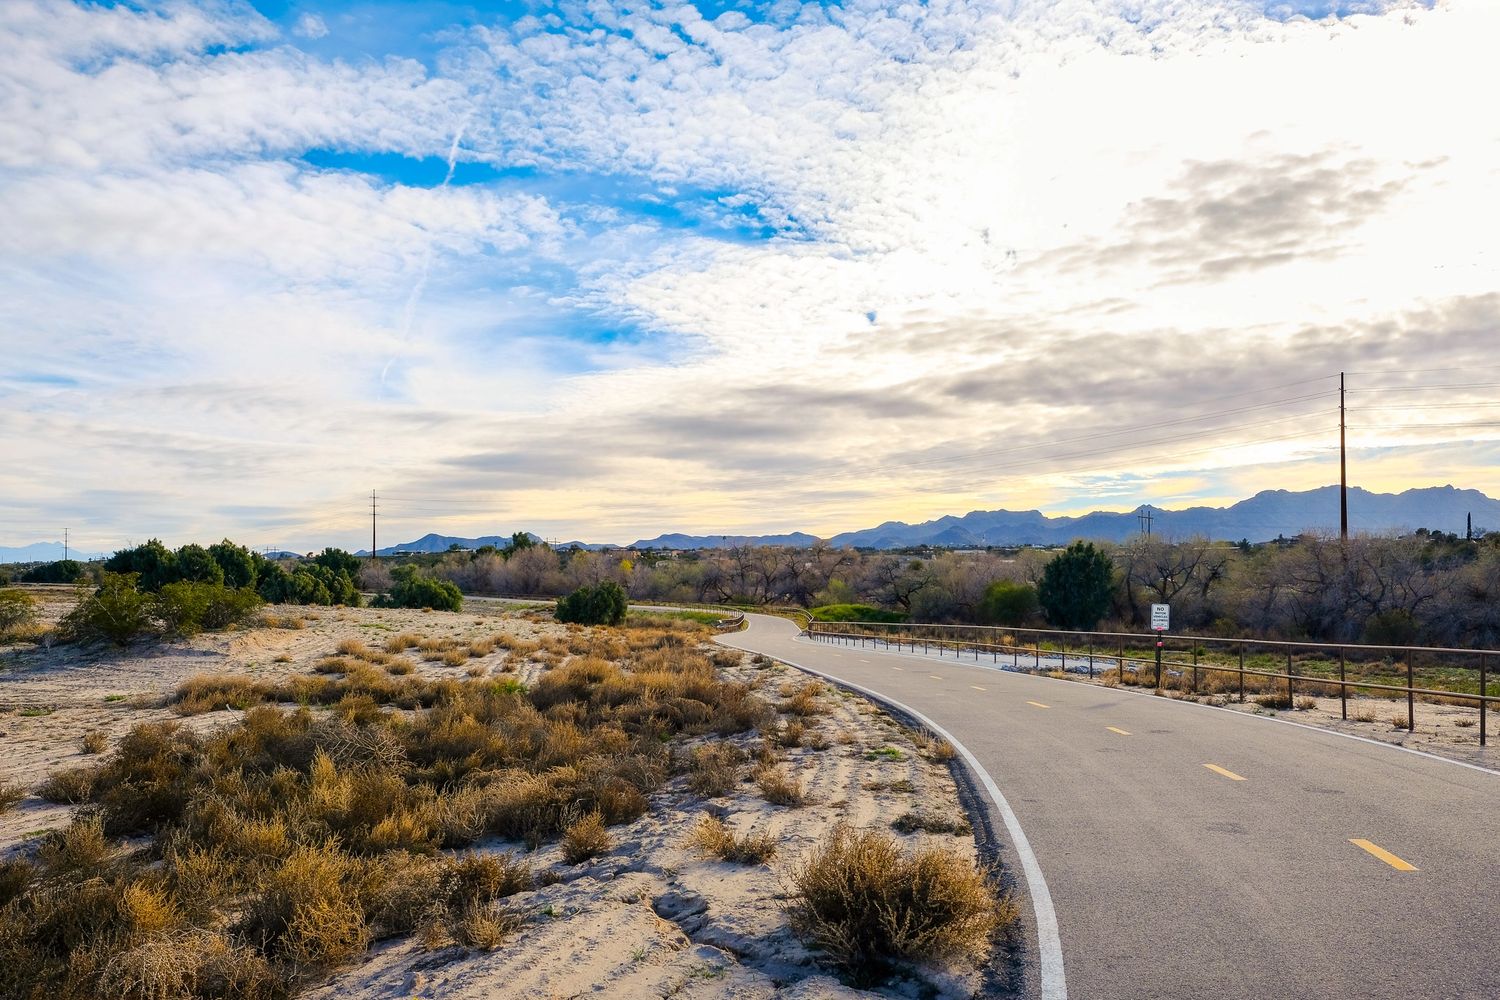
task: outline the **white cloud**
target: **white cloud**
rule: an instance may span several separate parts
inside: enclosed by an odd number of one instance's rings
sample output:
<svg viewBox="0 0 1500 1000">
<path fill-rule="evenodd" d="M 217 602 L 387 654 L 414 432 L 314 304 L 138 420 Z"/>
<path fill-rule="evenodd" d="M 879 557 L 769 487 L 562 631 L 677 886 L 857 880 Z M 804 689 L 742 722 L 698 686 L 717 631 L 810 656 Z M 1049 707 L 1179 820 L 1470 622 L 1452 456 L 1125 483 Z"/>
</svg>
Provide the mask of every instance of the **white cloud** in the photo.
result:
<svg viewBox="0 0 1500 1000">
<path fill-rule="evenodd" d="M 327 36 L 329 32 L 327 25 L 322 17 L 314 13 L 303 13 L 297 20 L 292 30 L 296 36 L 309 39 L 317 39 Z"/>
<path fill-rule="evenodd" d="M 1500 221 L 1500 127 L 1465 98 L 1500 91 L 1500 71 L 1486 47 L 1500 31 L 1497 8 L 1471 0 L 1324 22 L 1269 20 L 1251 3 L 877 4 L 790 10 L 770 25 L 682 7 L 595 11 L 594 21 L 563 30 L 554 16 L 468 32 L 432 71 L 412 60 L 323 61 L 296 50 L 247 7 L 182 3 L 151 13 L 38 1 L 0 7 L 0 254 L 8 314 L 3 346 L 18 371 L 78 374 L 81 389 L 4 384 L 3 431 L 24 453 L 0 472 L 0 491 L 31 505 L 10 519 L 37 517 L 104 481 L 147 497 L 184 532 L 224 533 L 213 511 L 235 504 L 291 510 L 263 520 L 311 545 L 344 516 L 330 501 L 382 484 L 492 495 L 504 528 L 545 516 L 560 534 L 626 537 L 672 528 L 846 528 L 886 516 L 917 518 L 975 506 L 1086 505 L 1079 492 L 1153 469 L 1166 496 L 1282 456 L 1322 458 L 1320 440 L 1234 444 L 1319 426 L 1324 400 L 1220 422 L 1170 449 L 1131 449 L 1118 429 L 1223 408 L 1222 395 L 1351 368 L 1464 366 L 1483 356 L 1500 273 L 1486 240 Z M 309 148 L 445 158 L 461 129 L 460 157 L 557 174 L 643 177 L 664 196 L 707 201 L 711 227 L 694 233 L 644 221 L 600 185 L 546 198 L 507 185 L 415 188 L 293 161 Z M 647 338 L 597 346 L 544 323 L 571 310 L 593 327 L 614 322 Z M 771 241 L 723 239 L 727 215 L 752 209 L 784 233 Z M 575 480 L 546 485 L 570 451 L 627 455 L 629 462 L 574 463 Z M 112 523 L 141 534 L 154 505 L 144 502 Z M 430 264 L 431 276 L 408 332 L 402 310 Z M 44 459 L 66 440 L 74 460 L 61 470 Z"/>
</svg>

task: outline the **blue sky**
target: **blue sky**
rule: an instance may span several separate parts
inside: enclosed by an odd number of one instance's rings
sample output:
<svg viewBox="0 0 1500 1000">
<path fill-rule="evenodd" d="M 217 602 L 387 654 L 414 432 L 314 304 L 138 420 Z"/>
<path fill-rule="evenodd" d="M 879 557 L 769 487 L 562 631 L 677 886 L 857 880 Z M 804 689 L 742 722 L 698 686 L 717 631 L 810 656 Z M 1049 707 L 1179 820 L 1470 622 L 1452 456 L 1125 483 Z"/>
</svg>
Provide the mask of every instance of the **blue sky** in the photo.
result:
<svg viewBox="0 0 1500 1000">
<path fill-rule="evenodd" d="M 12 454 L 0 470 L 0 542 L 19 545 L 70 528 L 97 549 L 153 534 L 180 541 L 224 536 L 293 549 L 363 538 L 362 495 L 391 493 L 391 531 L 507 532 L 624 540 L 665 531 L 825 531 L 1001 506 L 1068 512 L 1140 503 L 1228 502 L 1267 487 L 1306 488 L 1331 481 L 1329 377 L 1351 369 L 1367 390 L 1356 481 L 1380 489 L 1450 481 L 1495 492 L 1488 378 L 1442 388 L 1485 359 L 1500 295 L 1492 251 L 1500 130 L 1470 100 L 1500 85 L 1484 43 L 1500 25 L 1491 3 L 1102 0 L 815 4 L 248 3 L 230 0 L 105 4 L 11 0 L 0 11 L 0 208 L 12 223 L 0 239 L 0 428 Z M 1247 413 L 1223 397 L 1264 402 Z"/>
</svg>

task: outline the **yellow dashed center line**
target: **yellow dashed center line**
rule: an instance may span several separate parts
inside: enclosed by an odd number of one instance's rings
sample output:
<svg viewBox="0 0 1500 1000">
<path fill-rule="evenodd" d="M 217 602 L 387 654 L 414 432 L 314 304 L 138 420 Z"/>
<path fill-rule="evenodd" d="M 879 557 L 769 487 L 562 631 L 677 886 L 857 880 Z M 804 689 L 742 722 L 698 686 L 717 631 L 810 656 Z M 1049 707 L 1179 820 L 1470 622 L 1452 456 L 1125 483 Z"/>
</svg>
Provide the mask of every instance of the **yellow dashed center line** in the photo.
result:
<svg viewBox="0 0 1500 1000">
<path fill-rule="evenodd" d="M 1111 727 L 1106 727 L 1108 731 L 1124 736 L 1129 736 L 1131 733 L 1122 729 L 1110 726 Z"/>
<path fill-rule="evenodd" d="M 1361 839 L 1351 839 L 1349 842 L 1357 846 L 1399 871 L 1419 871 L 1416 867 L 1367 840 Z"/>
<path fill-rule="evenodd" d="M 872 662 L 866 659 L 860 659 L 859 662 L 864 663 L 869 663 Z"/>
<path fill-rule="evenodd" d="M 975 685 L 970 685 L 972 689 L 979 691 L 986 691 L 987 689 L 983 687 Z"/>
<path fill-rule="evenodd" d="M 1039 702 L 1033 701 L 1027 701 L 1027 704 L 1035 707 L 1045 709 L 1050 708 L 1050 706 Z"/>
<path fill-rule="evenodd" d="M 892 665 L 892 669 L 898 671 L 904 671 L 904 668 L 897 666 Z"/>
<path fill-rule="evenodd" d="M 944 678 L 939 675 L 929 675 L 932 679 L 943 680 Z"/>
<path fill-rule="evenodd" d="M 1244 777 L 1217 765 L 1205 762 L 1204 767 L 1231 780 L 1238 781 L 1242 781 L 1246 780 Z"/>
</svg>

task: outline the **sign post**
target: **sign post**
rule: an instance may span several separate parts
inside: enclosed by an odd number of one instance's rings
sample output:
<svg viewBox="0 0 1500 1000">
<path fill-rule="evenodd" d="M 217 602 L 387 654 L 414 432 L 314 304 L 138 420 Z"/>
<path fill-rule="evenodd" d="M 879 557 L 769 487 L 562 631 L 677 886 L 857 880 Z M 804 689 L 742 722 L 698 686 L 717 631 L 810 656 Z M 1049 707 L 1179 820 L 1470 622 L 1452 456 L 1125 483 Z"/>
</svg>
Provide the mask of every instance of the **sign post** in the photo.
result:
<svg viewBox="0 0 1500 1000">
<path fill-rule="evenodd" d="M 1156 634 L 1155 664 L 1156 668 L 1156 687 L 1159 692 L 1162 686 L 1162 674 L 1163 636 L 1170 628 L 1170 606 L 1166 604 L 1151 604 L 1151 628 Z"/>
</svg>

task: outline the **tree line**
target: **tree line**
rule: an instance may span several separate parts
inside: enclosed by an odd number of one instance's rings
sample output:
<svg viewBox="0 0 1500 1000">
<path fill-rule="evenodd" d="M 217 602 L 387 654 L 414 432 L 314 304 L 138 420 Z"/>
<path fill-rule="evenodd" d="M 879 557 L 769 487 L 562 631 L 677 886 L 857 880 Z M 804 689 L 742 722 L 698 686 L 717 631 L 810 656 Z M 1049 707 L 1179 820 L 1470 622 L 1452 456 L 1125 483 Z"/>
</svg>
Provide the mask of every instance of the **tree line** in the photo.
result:
<svg viewBox="0 0 1500 1000">
<path fill-rule="evenodd" d="M 825 611 L 830 617 L 883 617 L 919 621 L 1133 631 L 1148 627 L 1151 603 L 1170 603 L 1174 631 L 1214 635 L 1387 644 L 1490 646 L 1500 643 L 1500 533 L 1472 539 L 1421 529 L 1406 535 L 1361 535 L 1347 540 L 1310 534 L 1257 545 L 1139 536 L 1124 543 L 1080 542 L 1064 550 L 1031 549 L 918 552 L 869 552 L 818 545 L 806 548 L 748 546 L 674 553 L 606 553 L 529 544 L 506 550 L 455 551 L 421 558 L 431 574 L 467 592 L 511 596 L 551 597 L 613 580 L 635 601 L 794 606 Z M 366 566 L 366 574 L 390 571 Z"/>
</svg>

